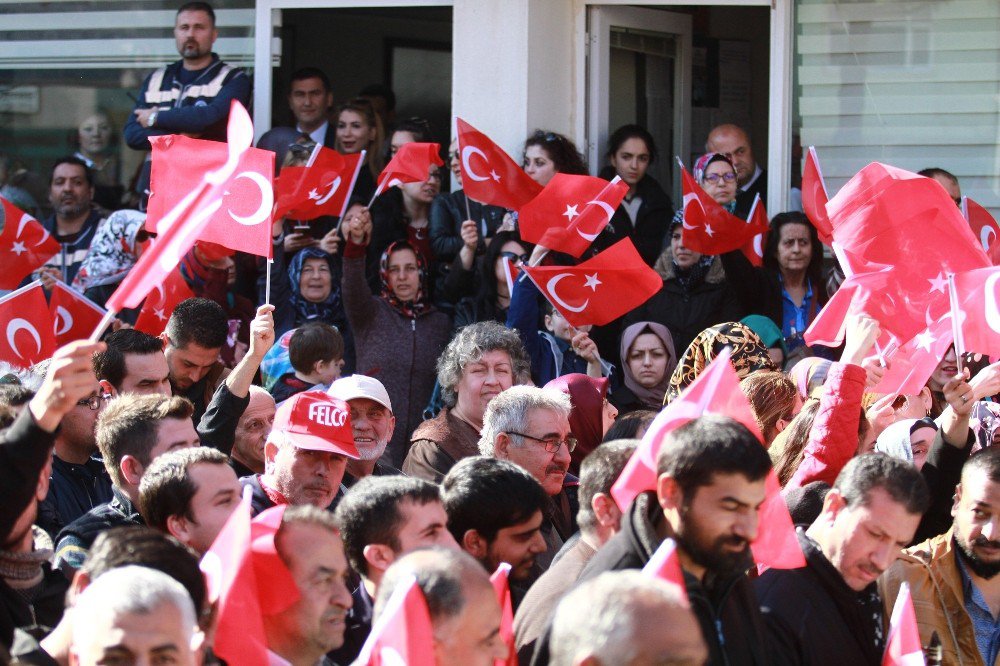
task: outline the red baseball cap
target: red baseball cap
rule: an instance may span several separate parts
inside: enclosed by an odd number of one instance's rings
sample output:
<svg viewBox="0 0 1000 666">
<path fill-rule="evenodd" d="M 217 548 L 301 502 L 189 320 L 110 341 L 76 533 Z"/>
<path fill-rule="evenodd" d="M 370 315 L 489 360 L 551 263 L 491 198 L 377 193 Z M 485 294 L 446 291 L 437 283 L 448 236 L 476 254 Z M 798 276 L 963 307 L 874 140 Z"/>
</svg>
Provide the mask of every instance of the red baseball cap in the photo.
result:
<svg viewBox="0 0 1000 666">
<path fill-rule="evenodd" d="M 309 391 L 296 394 L 281 404 L 276 412 L 271 432 L 267 438 L 275 442 L 285 437 L 298 448 L 328 452 L 356 459 L 360 457 L 354 443 L 349 406 L 345 401 L 330 396 L 324 391 Z"/>
</svg>

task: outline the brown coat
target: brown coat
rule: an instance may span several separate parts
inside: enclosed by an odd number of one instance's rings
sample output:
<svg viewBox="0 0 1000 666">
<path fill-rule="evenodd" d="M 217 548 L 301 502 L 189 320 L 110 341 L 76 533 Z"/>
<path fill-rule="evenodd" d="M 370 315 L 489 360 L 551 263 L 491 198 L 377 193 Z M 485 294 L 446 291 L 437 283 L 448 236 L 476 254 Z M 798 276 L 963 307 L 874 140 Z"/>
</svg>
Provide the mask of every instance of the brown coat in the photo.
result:
<svg viewBox="0 0 1000 666">
<path fill-rule="evenodd" d="M 436 483 L 440 483 L 449 470 L 460 460 L 466 457 L 480 455 L 478 444 L 480 435 L 470 424 L 451 414 L 446 407 L 433 419 L 421 423 L 414 432 L 411 439 L 411 446 L 401 468 L 404 474 L 424 479 Z"/>
<path fill-rule="evenodd" d="M 879 590 L 885 606 L 885 619 L 890 618 L 902 581 L 909 583 L 921 641 L 925 646 L 930 642 L 932 634 L 936 630 L 942 645 L 943 666 L 985 666 L 978 649 L 972 620 L 965 609 L 961 577 L 953 548 L 952 529 L 945 533 L 904 550 L 900 557 L 879 579 Z"/>
</svg>

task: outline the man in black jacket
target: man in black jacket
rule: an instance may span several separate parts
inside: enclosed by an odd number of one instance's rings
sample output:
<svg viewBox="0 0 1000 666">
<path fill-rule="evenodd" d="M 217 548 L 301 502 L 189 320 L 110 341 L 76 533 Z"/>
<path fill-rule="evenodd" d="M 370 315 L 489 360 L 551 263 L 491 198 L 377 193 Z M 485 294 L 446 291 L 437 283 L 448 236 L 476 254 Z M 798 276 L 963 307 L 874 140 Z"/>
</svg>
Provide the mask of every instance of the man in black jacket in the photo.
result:
<svg viewBox="0 0 1000 666">
<path fill-rule="evenodd" d="M 910 464 L 882 454 L 869 454 L 853 458 L 843 469 L 825 499 L 822 513 L 806 531 L 799 527 L 798 538 L 807 561 L 807 567 L 793 570 L 767 570 L 755 583 L 771 641 L 775 664 L 867 664 L 875 666 L 881 663 L 885 646 L 883 607 L 875 581 L 910 542 L 929 503 L 928 489 L 919 472 Z"/>
<path fill-rule="evenodd" d="M 608 571 L 643 568 L 666 537 L 675 539 L 689 599 L 708 649 L 710 665 L 772 665 L 756 595 L 746 573 L 752 564 L 749 544 L 757 537 L 759 508 L 766 496 L 765 481 L 772 465 L 765 449 L 746 427 L 727 417 L 701 416 L 666 435 L 657 458 L 657 490 L 640 494 L 623 514 L 621 528 L 593 557 L 580 575 L 580 583 Z M 549 664 L 548 636 L 541 638 L 532 664 Z"/>
</svg>

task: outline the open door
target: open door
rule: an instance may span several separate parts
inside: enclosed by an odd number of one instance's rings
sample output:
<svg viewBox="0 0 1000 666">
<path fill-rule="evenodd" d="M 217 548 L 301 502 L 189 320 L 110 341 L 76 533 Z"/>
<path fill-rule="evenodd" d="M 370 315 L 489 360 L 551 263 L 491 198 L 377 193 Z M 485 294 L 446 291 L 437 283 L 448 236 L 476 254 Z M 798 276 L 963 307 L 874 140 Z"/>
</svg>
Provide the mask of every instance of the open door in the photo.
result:
<svg viewBox="0 0 1000 666">
<path fill-rule="evenodd" d="M 673 157 L 690 155 L 692 66 L 692 21 L 690 15 L 659 10 L 612 6 L 594 6 L 589 8 L 586 141 L 588 163 L 595 174 L 604 164 L 608 135 L 623 124 L 636 123 L 646 127 L 653 135 L 660 153 L 659 159 L 648 171 L 679 202 L 679 177 Z"/>
</svg>

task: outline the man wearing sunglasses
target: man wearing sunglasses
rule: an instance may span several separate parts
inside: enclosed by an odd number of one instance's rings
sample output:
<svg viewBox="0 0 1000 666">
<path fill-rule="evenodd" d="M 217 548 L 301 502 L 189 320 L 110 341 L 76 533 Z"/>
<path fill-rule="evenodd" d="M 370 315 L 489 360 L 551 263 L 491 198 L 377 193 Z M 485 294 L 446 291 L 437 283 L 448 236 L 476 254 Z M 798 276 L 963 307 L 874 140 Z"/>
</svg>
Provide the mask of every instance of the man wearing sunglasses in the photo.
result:
<svg viewBox="0 0 1000 666">
<path fill-rule="evenodd" d="M 549 550 L 536 558 L 539 574 L 547 569 L 556 553 L 577 529 L 576 520 L 578 479 L 568 473 L 572 452 L 578 442 L 571 433 L 568 419 L 571 408 L 570 398 L 560 391 L 529 386 L 514 386 L 501 393 L 491 401 L 485 413 L 479 446 L 482 455 L 511 461 L 525 469 L 540 483 L 550 500 L 543 513 L 542 532 Z"/>
</svg>

